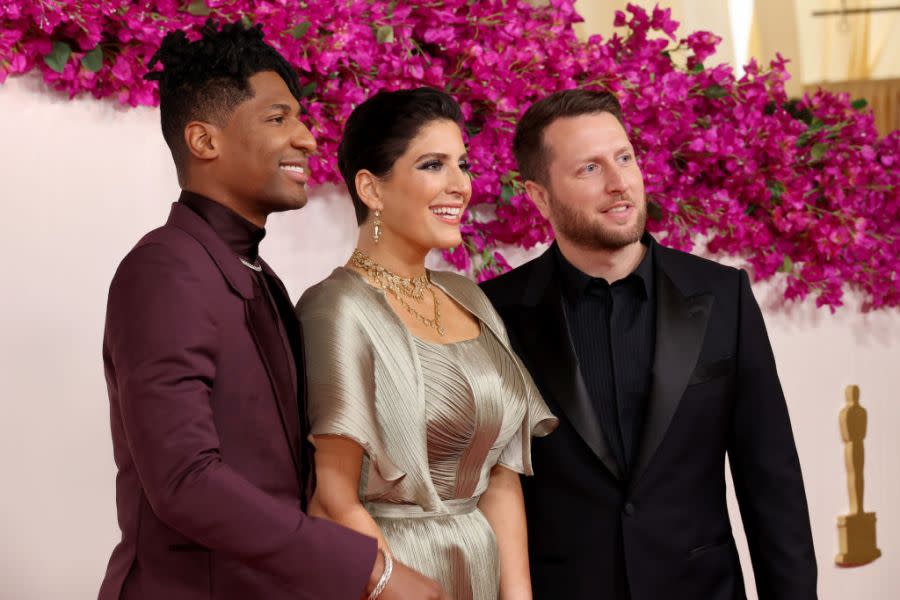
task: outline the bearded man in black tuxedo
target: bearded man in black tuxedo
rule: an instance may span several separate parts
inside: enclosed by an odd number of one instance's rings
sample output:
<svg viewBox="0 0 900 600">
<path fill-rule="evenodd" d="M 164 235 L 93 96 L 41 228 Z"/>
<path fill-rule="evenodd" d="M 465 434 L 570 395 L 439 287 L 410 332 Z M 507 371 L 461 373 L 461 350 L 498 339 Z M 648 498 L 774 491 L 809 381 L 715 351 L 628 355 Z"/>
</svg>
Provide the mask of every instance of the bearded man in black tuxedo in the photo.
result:
<svg viewBox="0 0 900 600">
<path fill-rule="evenodd" d="M 643 180 L 614 95 L 572 89 L 549 96 L 530 107 L 517 127 L 514 148 L 528 195 L 556 232 L 556 242 L 541 256 L 482 286 L 504 320 L 513 344 L 561 424 L 553 435 L 533 440 L 534 477 L 523 481 L 528 521 L 533 590 L 536 599 L 733 600 L 745 598 L 743 578 L 726 505 L 725 459 L 727 454 L 751 554 L 759 599 L 807 600 L 816 598 L 816 566 L 804 487 L 789 418 L 764 322 L 745 272 L 658 245 L 645 230 L 647 211 Z"/>
</svg>

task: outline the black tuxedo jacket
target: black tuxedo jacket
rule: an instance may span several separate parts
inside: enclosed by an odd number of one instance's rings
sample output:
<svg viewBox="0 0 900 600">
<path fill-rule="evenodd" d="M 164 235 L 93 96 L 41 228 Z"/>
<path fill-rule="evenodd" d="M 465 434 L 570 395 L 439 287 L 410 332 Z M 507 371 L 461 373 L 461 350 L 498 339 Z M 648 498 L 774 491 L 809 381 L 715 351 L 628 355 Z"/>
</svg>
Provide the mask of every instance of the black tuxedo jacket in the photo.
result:
<svg viewBox="0 0 900 600">
<path fill-rule="evenodd" d="M 506 324 L 512 342 L 560 423 L 557 432 L 532 442 L 534 476 L 523 480 L 528 521 L 532 579 L 535 599 L 731 600 L 745 598 L 743 579 L 726 506 L 725 459 L 727 452 L 749 546 L 760 600 L 806 600 L 816 598 L 816 567 L 803 482 L 789 418 L 762 316 L 745 272 L 654 244 L 657 327 L 650 398 L 634 472 L 624 480 L 607 445 L 580 373 L 591 365 L 579 365 L 568 332 L 556 261 L 551 249 L 535 260 L 482 285 Z"/>
</svg>

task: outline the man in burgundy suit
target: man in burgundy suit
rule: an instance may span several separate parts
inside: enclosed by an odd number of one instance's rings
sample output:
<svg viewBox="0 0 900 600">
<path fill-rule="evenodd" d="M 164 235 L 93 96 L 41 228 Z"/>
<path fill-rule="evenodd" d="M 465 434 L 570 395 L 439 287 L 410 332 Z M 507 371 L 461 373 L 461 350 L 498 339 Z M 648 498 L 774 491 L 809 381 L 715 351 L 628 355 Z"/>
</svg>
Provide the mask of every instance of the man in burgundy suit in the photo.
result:
<svg viewBox="0 0 900 600">
<path fill-rule="evenodd" d="M 165 68 L 148 76 L 160 81 L 162 131 L 173 155 L 183 193 L 164 226 L 147 234 L 123 260 L 110 287 L 103 355 L 110 400 L 119 523 L 123 536 L 113 553 L 98 596 L 102 599 L 196 600 L 304 599 L 409 598 L 441 598 L 437 584 L 398 564 L 391 570 L 389 557 L 378 551 L 375 540 L 303 512 L 312 486 L 313 449 L 307 440 L 302 334 L 284 286 L 257 254 L 268 214 L 304 206 L 309 156 L 316 142 L 298 118 L 300 93 L 295 73 L 279 54 L 263 42 L 260 29 L 207 23 L 201 39 L 191 44 L 182 32 L 169 33 L 150 65 L 160 62 Z"/>
</svg>

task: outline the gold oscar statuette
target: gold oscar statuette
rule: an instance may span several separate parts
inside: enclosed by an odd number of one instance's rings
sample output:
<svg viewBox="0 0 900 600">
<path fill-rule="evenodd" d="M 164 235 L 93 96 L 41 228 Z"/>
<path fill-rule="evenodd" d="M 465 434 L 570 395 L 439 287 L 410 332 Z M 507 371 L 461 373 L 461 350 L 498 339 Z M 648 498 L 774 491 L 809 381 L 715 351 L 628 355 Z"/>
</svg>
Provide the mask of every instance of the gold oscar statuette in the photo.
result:
<svg viewBox="0 0 900 600">
<path fill-rule="evenodd" d="M 861 566 L 872 562 L 882 555 L 876 544 L 876 516 L 874 512 L 866 513 L 863 508 L 864 481 L 863 477 L 864 465 L 864 441 L 867 425 L 867 412 L 859 403 L 859 386 L 849 384 L 845 389 L 846 406 L 841 410 L 839 418 L 841 434 L 844 444 L 844 451 L 849 497 L 850 513 L 837 517 L 840 551 L 835 558 L 835 562 L 838 566 L 847 567 Z"/>
</svg>

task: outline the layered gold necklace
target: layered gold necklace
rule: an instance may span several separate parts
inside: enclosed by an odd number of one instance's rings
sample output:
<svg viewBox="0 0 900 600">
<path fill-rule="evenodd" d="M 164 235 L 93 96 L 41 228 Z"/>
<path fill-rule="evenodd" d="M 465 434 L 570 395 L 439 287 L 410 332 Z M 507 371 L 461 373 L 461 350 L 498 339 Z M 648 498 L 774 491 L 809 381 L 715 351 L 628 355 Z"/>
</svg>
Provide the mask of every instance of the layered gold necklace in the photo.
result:
<svg viewBox="0 0 900 600">
<path fill-rule="evenodd" d="M 377 286 L 391 293 L 408 312 L 428 327 L 435 329 L 441 337 L 446 332 L 440 322 L 441 318 L 439 300 L 428 277 L 427 273 L 420 276 L 410 278 L 397 275 L 375 261 L 371 257 L 356 248 L 351 256 L 350 262 L 354 266 L 364 271 Z M 432 318 L 426 317 L 413 307 L 408 298 L 417 301 L 423 300 L 426 289 L 431 295 L 433 300 L 434 314 Z"/>
</svg>

